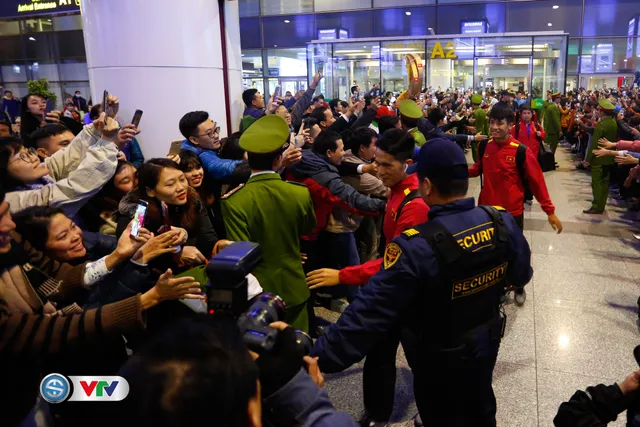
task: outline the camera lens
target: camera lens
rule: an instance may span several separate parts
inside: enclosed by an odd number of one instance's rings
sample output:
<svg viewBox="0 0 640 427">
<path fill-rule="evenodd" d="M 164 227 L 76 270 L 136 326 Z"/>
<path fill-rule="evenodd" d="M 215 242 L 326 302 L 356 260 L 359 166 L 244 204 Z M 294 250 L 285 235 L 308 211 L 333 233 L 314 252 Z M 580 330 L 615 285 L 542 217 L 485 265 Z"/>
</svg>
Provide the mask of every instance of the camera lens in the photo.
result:
<svg viewBox="0 0 640 427">
<path fill-rule="evenodd" d="M 245 315 L 254 322 L 261 325 L 266 326 L 274 322 L 282 320 L 284 318 L 285 310 L 285 303 L 280 297 L 270 293 L 264 293 L 257 297 L 256 301 L 251 306 Z"/>
</svg>

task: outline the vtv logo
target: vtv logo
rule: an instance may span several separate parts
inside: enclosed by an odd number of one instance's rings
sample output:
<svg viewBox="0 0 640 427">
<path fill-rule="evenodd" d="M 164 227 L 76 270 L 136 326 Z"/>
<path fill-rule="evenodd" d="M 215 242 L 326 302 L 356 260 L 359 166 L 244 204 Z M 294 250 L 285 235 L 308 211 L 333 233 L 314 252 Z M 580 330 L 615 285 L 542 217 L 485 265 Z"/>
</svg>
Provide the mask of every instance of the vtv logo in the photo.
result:
<svg viewBox="0 0 640 427">
<path fill-rule="evenodd" d="M 129 394 L 129 384 L 124 378 L 117 376 L 68 376 L 73 385 L 74 392 L 69 401 L 121 401 Z"/>
<path fill-rule="evenodd" d="M 66 377 L 63 375 L 54 373 L 46 376 L 42 381 L 40 387 L 40 391 L 43 399 L 50 403 L 61 403 L 65 401 L 120 401 L 126 398 L 129 392 L 129 385 L 125 378 L 117 376 L 72 376 Z"/>
<path fill-rule="evenodd" d="M 111 397 L 115 389 L 119 383 L 119 381 L 114 381 L 110 384 L 106 381 L 95 381 L 88 382 L 81 379 L 80 384 L 86 396 L 90 397 L 94 395 L 94 389 L 95 391 L 95 397 L 104 397 L 105 392 L 107 396 Z"/>
</svg>

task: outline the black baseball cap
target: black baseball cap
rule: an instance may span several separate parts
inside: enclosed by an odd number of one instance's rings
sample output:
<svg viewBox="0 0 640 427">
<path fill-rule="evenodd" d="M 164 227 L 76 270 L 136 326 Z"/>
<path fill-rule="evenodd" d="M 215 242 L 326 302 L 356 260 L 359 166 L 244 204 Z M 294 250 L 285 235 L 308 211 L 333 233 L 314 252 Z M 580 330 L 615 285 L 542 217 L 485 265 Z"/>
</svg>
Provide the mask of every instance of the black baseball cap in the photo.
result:
<svg viewBox="0 0 640 427">
<path fill-rule="evenodd" d="M 452 179 L 464 179 L 469 177 L 467 161 L 463 150 L 453 141 L 443 138 L 436 138 L 426 142 L 420 149 L 415 163 L 411 164 L 406 172 L 410 174 L 417 172 L 420 176 L 445 178 Z"/>
</svg>

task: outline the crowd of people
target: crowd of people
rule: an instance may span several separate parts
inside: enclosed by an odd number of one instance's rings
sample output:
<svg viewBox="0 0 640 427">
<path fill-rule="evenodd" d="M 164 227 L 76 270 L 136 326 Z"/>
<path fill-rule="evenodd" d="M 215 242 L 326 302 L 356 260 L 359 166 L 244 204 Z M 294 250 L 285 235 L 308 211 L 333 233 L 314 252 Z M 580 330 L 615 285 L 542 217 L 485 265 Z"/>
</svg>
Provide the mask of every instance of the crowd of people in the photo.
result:
<svg viewBox="0 0 640 427">
<path fill-rule="evenodd" d="M 64 103 L 65 111 L 49 110 L 44 96 L 30 93 L 20 101 L 5 92 L 0 119 L 0 376 L 8 386 L 2 389 L 3 425 L 86 425 L 87 416 L 124 425 L 195 425 L 202 421 L 201 408 L 212 407 L 221 426 L 261 425 L 261 413 L 276 415 L 282 424 L 356 426 L 350 417 L 335 410 L 321 386 L 323 372 L 340 372 L 365 357 L 362 392 L 365 412 L 359 422 L 362 426 L 385 426 L 393 413 L 397 349 L 401 342 L 414 375 L 414 391 L 419 413 L 415 425 L 495 426 L 496 405 L 491 379 L 505 322 L 500 309 L 513 290 L 516 305 L 526 304 L 525 286 L 532 276 L 530 248 L 523 236 L 525 204 L 538 200 L 553 230 L 562 231 L 541 167 L 563 142 L 579 158 L 578 169 L 591 169 L 593 202 L 585 214 L 603 214 L 611 185 L 635 210 L 640 204 L 640 97 L 637 88 L 547 94 L 547 101 L 532 103 L 527 93 L 427 89 L 418 94 L 384 92 L 377 85 L 360 99 L 357 85 L 348 100 L 328 99 L 315 92 L 324 76 L 316 73 L 307 90 L 266 100 L 255 88 L 243 92 L 245 107 L 239 130 L 221 139 L 219 120 L 204 111 L 186 112 L 176 125 L 183 137 L 179 153 L 168 150 L 165 158 L 145 159 L 136 138 L 142 129 L 118 122 L 119 99 L 110 94 L 105 105 L 92 106 L 78 92 Z M 266 290 L 281 297 L 287 309 L 273 352 L 250 356 L 233 321 L 198 313 L 208 280 L 202 267 L 215 255 L 237 241 L 257 242 L 264 256 L 250 277 L 249 299 Z M 115 412 L 77 404 L 50 405 L 39 397 L 39 380 L 49 371 L 65 374 L 124 375 L 133 391 Z M 561 407 L 557 425 L 570 426 L 601 415 L 581 400 Z M 296 352 L 294 328 L 317 339 L 310 356 L 303 358 Z M 343 314 L 335 325 L 328 326 L 314 315 L 319 305 Z M 483 180 L 478 205 L 467 194 L 470 177 Z M 627 379 L 623 393 L 631 393 L 639 382 Z"/>
</svg>

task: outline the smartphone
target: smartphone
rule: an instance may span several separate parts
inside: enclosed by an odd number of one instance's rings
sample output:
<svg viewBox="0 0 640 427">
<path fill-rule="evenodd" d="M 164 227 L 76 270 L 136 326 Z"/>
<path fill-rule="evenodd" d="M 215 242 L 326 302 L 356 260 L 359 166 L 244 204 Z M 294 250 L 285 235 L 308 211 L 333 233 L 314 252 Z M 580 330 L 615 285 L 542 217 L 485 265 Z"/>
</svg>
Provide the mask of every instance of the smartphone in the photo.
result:
<svg viewBox="0 0 640 427">
<path fill-rule="evenodd" d="M 134 114 L 131 124 L 133 124 L 136 128 L 140 125 L 139 124 L 144 111 L 137 109 Z"/>
<path fill-rule="evenodd" d="M 104 90 L 103 95 L 102 108 L 103 112 L 107 113 L 107 111 L 108 103 L 107 105 L 108 91 L 106 90 Z"/>
<path fill-rule="evenodd" d="M 324 67 L 324 61 L 320 61 L 316 63 L 316 71 L 319 75 L 323 75 Z"/>
<path fill-rule="evenodd" d="M 148 206 L 148 202 L 143 200 L 139 200 L 134 217 L 131 229 L 131 236 L 135 237 L 139 237 L 139 230 L 144 227 L 144 222 Z"/>
<path fill-rule="evenodd" d="M 181 147 L 183 140 L 175 140 L 171 142 L 170 149 L 168 154 L 171 155 L 178 155 L 181 149 Z"/>
<path fill-rule="evenodd" d="M 276 99 L 279 97 L 281 97 L 281 86 L 278 85 L 277 87 L 276 85 L 273 96 L 274 102 L 278 100 Z"/>
</svg>

